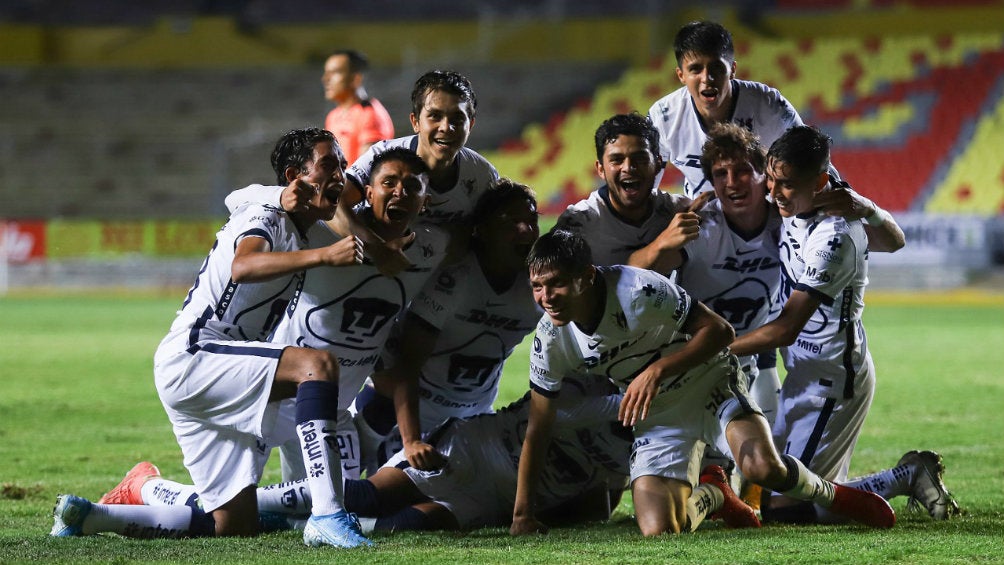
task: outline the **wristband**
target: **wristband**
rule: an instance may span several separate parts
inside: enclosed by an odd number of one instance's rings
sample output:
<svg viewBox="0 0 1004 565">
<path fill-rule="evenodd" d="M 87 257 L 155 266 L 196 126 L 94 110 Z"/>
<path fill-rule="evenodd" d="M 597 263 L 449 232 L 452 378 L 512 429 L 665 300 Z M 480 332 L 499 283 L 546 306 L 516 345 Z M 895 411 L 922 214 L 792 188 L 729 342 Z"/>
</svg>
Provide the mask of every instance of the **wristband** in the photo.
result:
<svg viewBox="0 0 1004 565">
<path fill-rule="evenodd" d="M 872 227 L 881 227 L 891 215 L 889 213 L 875 205 L 874 212 L 863 219 Z"/>
</svg>

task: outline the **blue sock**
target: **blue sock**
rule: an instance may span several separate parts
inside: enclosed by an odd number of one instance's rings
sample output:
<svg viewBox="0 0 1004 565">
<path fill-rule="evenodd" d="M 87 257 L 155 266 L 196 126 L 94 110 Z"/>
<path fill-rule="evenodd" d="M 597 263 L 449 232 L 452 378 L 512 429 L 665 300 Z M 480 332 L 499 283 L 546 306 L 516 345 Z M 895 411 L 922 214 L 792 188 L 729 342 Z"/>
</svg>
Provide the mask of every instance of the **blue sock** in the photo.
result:
<svg viewBox="0 0 1004 565">
<path fill-rule="evenodd" d="M 373 387 L 367 386 L 360 391 L 355 400 L 357 410 L 363 417 L 372 430 L 381 435 L 386 436 L 397 423 L 395 406 L 392 400 L 377 393 Z"/>
<path fill-rule="evenodd" d="M 375 530 L 382 531 L 424 530 L 430 530 L 435 529 L 435 526 L 426 514 L 415 508 L 409 506 L 390 516 L 378 518 L 375 524 Z"/>
<path fill-rule="evenodd" d="M 338 384 L 330 381 L 305 381 L 298 386 L 295 403 L 296 423 L 300 424 L 312 420 L 337 420 L 338 412 L 337 408 L 338 402 Z"/>
<path fill-rule="evenodd" d="M 344 486 L 344 505 L 347 511 L 356 513 L 362 516 L 380 516 L 381 510 L 376 487 L 369 480 L 360 480 L 346 479 Z"/>
</svg>

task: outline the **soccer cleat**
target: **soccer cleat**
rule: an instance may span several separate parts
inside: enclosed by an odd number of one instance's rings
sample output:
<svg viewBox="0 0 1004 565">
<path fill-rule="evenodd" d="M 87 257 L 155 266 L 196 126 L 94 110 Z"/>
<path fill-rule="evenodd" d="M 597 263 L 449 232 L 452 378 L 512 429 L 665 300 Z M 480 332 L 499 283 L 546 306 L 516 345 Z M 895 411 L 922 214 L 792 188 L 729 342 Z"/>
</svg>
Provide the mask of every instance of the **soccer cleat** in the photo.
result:
<svg viewBox="0 0 1004 565">
<path fill-rule="evenodd" d="M 945 486 L 942 479 L 944 468 L 942 457 L 937 452 L 912 450 L 906 453 L 898 462 L 896 466 L 911 466 L 915 470 L 910 490 L 910 495 L 906 509 L 917 512 L 922 506 L 934 520 L 946 520 L 961 513 L 961 509 L 952 495 Z"/>
<path fill-rule="evenodd" d="M 68 494 L 58 496 L 53 512 L 54 523 L 50 535 L 56 537 L 70 537 L 83 535 L 82 526 L 84 520 L 91 510 L 92 504 L 89 500 Z"/>
<path fill-rule="evenodd" d="M 722 492 L 724 499 L 723 505 L 715 514 L 715 518 L 721 518 L 730 528 L 758 528 L 762 525 L 754 510 L 740 499 L 728 484 L 728 479 L 723 469 L 717 465 L 707 465 L 700 475 L 700 483 L 709 484 L 717 488 Z"/>
<path fill-rule="evenodd" d="M 895 524 L 896 518 L 894 510 L 886 500 L 877 494 L 834 483 L 835 490 L 833 502 L 829 509 L 835 513 L 866 525 L 877 528 L 892 528 Z"/>
<path fill-rule="evenodd" d="M 311 515 L 304 528 L 303 539 L 305 545 L 315 547 L 326 545 L 343 548 L 349 548 L 373 546 L 372 542 L 362 535 L 359 523 L 355 517 L 344 510 L 340 510 L 334 514 L 319 516 Z"/>
<path fill-rule="evenodd" d="M 125 476 L 119 484 L 105 494 L 98 500 L 98 504 L 144 505 L 141 493 L 142 486 L 148 479 L 160 476 L 159 469 L 151 463 L 145 461 L 136 464 Z"/>
</svg>

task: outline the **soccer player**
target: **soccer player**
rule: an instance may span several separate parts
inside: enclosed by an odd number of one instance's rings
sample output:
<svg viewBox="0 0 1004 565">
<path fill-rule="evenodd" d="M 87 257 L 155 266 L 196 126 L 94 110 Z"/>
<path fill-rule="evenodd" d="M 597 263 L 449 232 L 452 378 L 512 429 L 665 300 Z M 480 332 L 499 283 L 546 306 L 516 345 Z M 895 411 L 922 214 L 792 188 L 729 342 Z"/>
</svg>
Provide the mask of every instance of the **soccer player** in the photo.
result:
<svg viewBox="0 0 1004 565">
<path fill-rule="evenodd" d="M 716 198 L 698 210 L 700 228 L 698 237 L 679 247 L 657 247 L 655 255 L 642 250 L 632 255 L 629 264 L 667 274 L 677 269 L 677 283 L 731 324 L 738 336 L 767 323 L 774 299 L 781 286 L 779 247 L 780 216 L 767 200 L 765 179 L 766 153 L 753 133 L 733 123 L 719 123 L 710 129 L 700 157 L 705 176 L 711 180 Z M 777 409 L 779 381 L 759 380 L 755 355 L 743 355 L 738 360 L 748 378 L 750 392 L 770 424 Z"/>
<path fill-rule="evenodd" d="M 797 460 L 824 478 L 839 482 L 846 481 L 851 456 L 874 393 L 875 372 L 861 319 L 867 275 L 867 240 L 861 223 L 825 215 L 814 203 L 815 196 L 829 185 L 829 139 L 813 127 L 797 126 L 784 133 L 771 147 L 767 155 L 766 184 L 783 220 L 780 251 L 783 273 L 782 292 L 783 308 L 774 320 L 739 337 L 731 346 L 734 354 L 745 355 L 768 348 L 781 347 L 786 373 L 774 430 L 775 442 L 788 459 Z M 957 506 L 941 482 L 941 460 L 936 454 L 911 452 L 894 468 L 886 472 L 890 481 L 878 493 L 884 496 L 913 493 L 935 517 L 946 517 L 957 511 Z M 835 521 L 826 507 L 782 494 L 765 497 L 761 510 L 765 519 L 792 522 Z M 917 491 L 917 476 L 927 474 Z M 872 487 L 883 482 L 872 480 Z"/>
<path fill-rule="evenodd" d="M 379 394 L 370 385 L 356 398 L 356 421 L 364 444 L 363 453 L 373 471 L 382 458 L 375 453 L 377 445 L 387 438 L 389 443 L 381 451 L 392 454 L 402 447 L 411 466 L 422 469 L 436 468 L 442 463 L 435 450 L 418 439 L 447 419 L 490 412 L 497 395 L 504 361 L 535 326 L 542 313 L 532 299 L 524 261 L 539 233 L 536 199 L 530 187 L 504 178 L 493 184 L 479 199 L 472 214 L 473 233 L 470 252 L 458 262 L 442 268 L 412 302 L 383 356 L 384 370 L 373 374 L 373 381 L 381 389 Z M 399 422 L 400 437 L 386 437 Z"/>
<path fill-rule="evenodd" d="M 526 428 L 529 406 L 529 394 L 494 413 L 449 420 L 434 431 L 434 445 L 450 462 L 446 468 L 425 472 L 408 465 L 403 451 L 397 454 L 369 480 L 346 480 L 346 508 L 370 519 L 362 519 L 364 531 L 464 529 L 510 524 L 522 438 Z M 540 506 L 542 513 L 567 524 L 608 519 L 626 485 L 632 434 L 616 420 L 621 396 L 606 379 L 570 378 L 556 401 L 558 409 L 554 440 L 550 445 L 541 487 Z M 163 492 L 193 492 L 190 487 L 163 478 L 151 463 L 139 463 L 107 497 L 119 504 L 185 505 L 184 498 L 164 498 Z M 308 515 L 312 505 L 310 487 L 302 480 L 258 488 L 259 509 L 265 515 L 295 518 Z"/>
<path fill-rule="evenodd" d="M 345 155 L 347 162 L 351 164 L 375 142 L 394 137 L 394 129 L 392 120 L 388 112 L 378 100 L 369 96 L 364 86 L 365 73 L 370 69 L 368 59 L 361 52 L 351 49 L 342 49 L 332 53 L 326 60 L 321 81 L 324 89 L 324 97 L 337 105 L 326 115 L 325 128 L 333 133 Z"/>
<path fill-rule="evenodd" d="M 772 443 L 766 420 L 746 393 L 745 380 L 735 357 L 726 350 L 735 335 L 728 323 L 660 274 L 627 266 L 594 267 L 587 243 L 572 233 L 556 230 L 539 238 L 527 260 L 534 298 L 547 314 L 538 325 L 530 360 L 531 398 L 527 429 L 519 464 L 518 484 L 511 533 L 517 535 L 546 531 L 535 512 L 538 484 L 556 413 L 553 399 L 569 375 L 590 375 L 609 378 L 624 391 L 617 418 L 626 425 L 634 426 L 635 441 L 631 458 L 632 492 L 639 526 L 645 536 L 695 529 L 709 512 L 719 512 L 730 525 L 758 526 L 756 516 L 722 481 L 724 474 L 720 469 L 706 469 L 696 490 L 696 469 L 705 445 L 723 432 L 745 478 L 798 500 L 808 500 L 873 527 L 891 527 L 896 519 L 891 507 L 878 495 L 826 482 L 790 455 L 779 456 Z"/>
<path fill-rule="evenodd" d="M 417 80 L 411 94 L 412 110 L 410 119 L 415 135 L 379 142 L 357 160 L 347 171 L 346 191 L 340 201 L 337 221 L 346 222 L 351 226 L 351 231 L 371 247 L 370 254 L 384 272 L 392 274 L 409 264 L 401 255 L 399 242 L 387 242 L 375 237 L 355 222 L 351 208 L 362 198 L 360 188 L 369 183 L 374 155 L 393 147 L 406 147 L 417 153 L 428 166 L 429 200 L 422 220 L 449 228 L 453 253 L 458 257 L 466 251 L 470 231 L 469 216 L 478 198 L 498 176 L 496 169 L 480 155 L 466 146 L 476 116 L 477 98 L 469 80 L 461 74 L 451 71 L 434 70 L 426 73 Z"/>
<path fill-rule="evenodd" d="M 595 131 L 596 171 L 605 184 L 577 203 L 569 206 L 556 222 L 556 228 L 574 232 L 586 240 L 593 252 L 594 260 L 600 265 L 626 264 L 632 252 L 650 244 L 661 234 L 674 245 L 681 245 L 697 236 L 697 215 L 685 213 L 687 199 L 657 190 L 655 179 L 663 165 L 658 152 L 658 133 L 647 118 L 636 113 L 615 115 L 603 122 Z"/>
<path fill-rule="evenodd" d="M 702 192 L 713 190 L 709 179 L 705 178 L 700 161 L 703 143 L 710 128 L 717 123 L 729 122 L 738 124 L 754 132 L 766 148 L 790 127 L 804 124 L 796 110 L 779 91 L 762 83 L 735 79 L 736 64 L 732 35 L 723 25 L 708 21 L 696 21 L 687 24 L 679 30 L 674 40 L 674 50 L 677 63 L 676 74 L 683 87 L 656 101 L 649 110 L 649 116 L 658 132 L 660 154 L 664 163 L 672 163 L 684 174 L 684 193 L 692 199 Z M 851 219 L 864 218 L 867 223 L 867 231 L 872 251 L 895 251 L 906 245 L 903 233 L 892 216 L 866 199 L 843 186 L 824 195 L 817 205 L 831 214 Z M 830 172 L 839 179 L 837 172 L 831 165 Z"/>
<path fill-rule="evenodd" d="M 269 206 L 249 205 L 235 211 L 220 233 L 167 336 L 162 341 L 154 357 L 155 382 L 203 506 L 204 513 L 185 508 L 128 508 L 96 505 L 73 495 L 60 495 L 54 513 L 53 536 L 67 536 L 109 531 L 141 537 L 180 536 L 247 536 L 259 533 L 255 489 L 268 455 L 267 446 L 274 434 L 283 434 L 276 424 L 279 400 L 295 398 L 295 426 L 304 464 L 312 470 L 308 479 L 316 502 L 302 538 L 307 545 L 359 546 L 371 545 L 342 507 L 342 483 L 339 454 L 333 440 L 339 384 L 339 360 L 327 352 L 268 340 L 285 310 L 294 309 L 304 284 L 304 270 L 317 273 L 338 270 L 326 267 L 352 264 L 356 258 L 354 241 L 336 241 L 311 247 L 312 228 L 332 218 L 343 183 L 344 159 L 330 133 L 321 129 L 293 130 L 279 139 L 271 158 L 279 182 L 310 185 L 316 194 L 303 212 L 287 213 Z"/>
<path fill-rule="evenodd" d="M 428 199 L 426 165 L 418 155 L 405 147 L 391 147 L 374 156 L 372 173 L 366 186 L 367 206 L 360 211 L 359 218 L 365 228 L 384 240 L 409 240 L 403 251 L 410 267 L 392 276 L 384 276 L 369 258 L 369 245 L 358 264 L 337 270 L 319 271 L 306 277 L 296 310 L 283 318 L 276 329 L 274 340 L 329 351 L 339 358 L 341 376 L 338 403 L 339 421 L 337 441 L 341 450 L 345 474 L 355 479 L 360 473 L 359 436 L 348 409 L 366 378 L 374 371 L 395 320 L 434 272 L 446 255 L 448 234 L 432 224 L 417 222 L 417 218 Z M 343 239 L 355 239 L 350 233 L 337 231 L 326 224 L 315 226 L 314 240 L 323 245 Z M 284 479 L 305 477 L 306 472 L 283 446 Z M 263 197 L 262 191 L 237 192 L 228 196 L 228 206 L 246 199 Z"/>
</svg>

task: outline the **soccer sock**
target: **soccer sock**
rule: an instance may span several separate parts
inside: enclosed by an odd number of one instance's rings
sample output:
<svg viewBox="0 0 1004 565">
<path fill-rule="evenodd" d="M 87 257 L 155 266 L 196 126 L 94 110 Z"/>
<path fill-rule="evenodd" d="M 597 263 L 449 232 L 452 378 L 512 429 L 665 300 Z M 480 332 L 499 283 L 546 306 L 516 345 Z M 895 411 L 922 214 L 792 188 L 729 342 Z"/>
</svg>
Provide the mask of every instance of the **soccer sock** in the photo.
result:
<svg viewBox="0 0 1004 565">
<path fill-rule="evenodd" d="M 787 476 L 783 484 L 775 490 L 781 494 L 794 499 L 812 502 L 826 508 L 832 505 L 834 494 L 834 484 L 823 479 L 813 472 L 809 470 L 797 459 L 785 453 L 781 458 L 787 469 Z"/>
<path fill-rule="evenodd" d="M 434 525 L 426 514 L 414 507 L 406 507 L 391 516 L 377 518 L 373 529 L 380 531 L 426 530 L 434 529 Z"/>
<path fill-rule="evenodd" d="M 877 494 L 888 500 L 897 496 L 911 494 L 911 486 L 916 469 L 912 466 L 903 465 L 864 476 L 848 480 L 844 485 Z"/>
<path fill-rule="evenodd" d="M 344 503 L 345 507 L 348 511 L 365 516 L 376 516 L 380 514 L 381 509 L 376 487 L 368 480 L 345 480 Z"/>
<path fill-rule="evenodd" d="M 292 515 L 310 515 L 312 506 L 312 499 L 307 479 L 301 479 L 296 481 L 274 484 L 256 489 L 256 495 L 259 512 L 268 512 Z"/>
<path fill-rule="evenodd" d="M 199 496 L 194 486 L 184 484 L 159 477 L 155 477 L 146 481 L 141 488 L 141 496 L 144 503 L 151 506 L 189 506 L 197 509 L 199 502 Z"/>
<path fill-rule="evenodd" d="M 300 384 L 297 391 L 295 408 L 297 424 L 296 428 L 300 443 L 313 505 L 312 514 L 320 516 L 334 514 L 342 509 L 342 482 L 341 465 L 336 436 L 338 389 L 337 383 L 326 381 L 307 381 Z"/>
<path fill-rule="evenodd" d="M 695 531 L 707 516 L 719 510 L 724 505 L 724 496 L 720 489 L 704 482 L 694 489 L 686 504 L 686 510 L 689 522 L 687 530 L 691 532 Z"/>
<path fill-rule="evenodd" d="M 392 400 L 377 393 L 373 387 L 365 385 L 356 397 L 355 402 L 359 414 L 373 432 L 381 436 L 386 436 L 396 424 L 396 410 Z"/>
<path fill-rule="evenodd" d="M 94 503 L 82 525 L 82 532 L 87 535 L 104 532 L 113 532 L 128 537 L 144 539 L 212 536 L 215 532 L 215 526 L 207 528 L 206 519 L 213 525 L 211 516 L 200 510 L 184 506 L 109 505 Z"/>
</svg>

